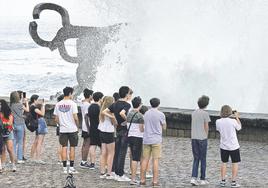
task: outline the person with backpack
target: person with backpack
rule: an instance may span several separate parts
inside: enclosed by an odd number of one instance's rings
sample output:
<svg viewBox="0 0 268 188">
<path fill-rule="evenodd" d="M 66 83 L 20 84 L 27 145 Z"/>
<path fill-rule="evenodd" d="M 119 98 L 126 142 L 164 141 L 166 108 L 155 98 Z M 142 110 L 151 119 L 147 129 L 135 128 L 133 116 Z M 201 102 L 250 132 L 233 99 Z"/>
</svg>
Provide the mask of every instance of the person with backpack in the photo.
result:
<svg viewBox="0 0 268 188">
<path fill-rule="evenodd" d="M 144 124 L 144 120 L 143 116 L 140 112 L 140 110 L 142 106 L 142 101 L 140 97 L 135 97 L 132 101 L 132 103 L 133 109 L 129 112 L 127 116 L 128 136 L 128 140 L 132 158 L 131 163 L 131 180 L 130 185 L 139 185 L 139 183 L 136 179 L 136 175 L 138 164 L 141 160 L 142 149 L 143 141 Z"/>
<path fill-rule="evenodd" d="M 29 112 L 29 108 L 28 103 L 26 99 L 24 99 L 26 106 L 23 105 L 21 100 L 20 99 L 19 94 L 17 91 L 13 91 L 10 95 L 10 106 L 14 119 L 14 131 L 13 129 L 14 137 L 14 151 L 15 155 L 17 158 L 17 163 L 22 164 L 20 163 L 25 163 L 23 159 L 23 142 L 25 134 L 24 135 L 25 129 L 25 122 L 24 117 L 23 115 L 24 111 Z"/>
<path fill-rule="evenodd" d="M 41 160 L 41 151 L 43 146 L 44 140 L 45 135 L 48 133 L 47 126 L 46 122 L 44 118 L 45 112 L 45 107 L 44 100 L 40 100 L 38 95 L 35 95 L 35 94 L 31 96 L 30 101 L 30 113 L 33 118 L 33 119 L 38 120 L 38 127 L 35 132 L 36 132 L 36 134 L 34 142 L 31 148 L 31 161 L 35 163 L 42 164 L 46 164 L 45 162 Z"/>
<path fill-rule="evenodd" d="M 5 163 L 6 157 L 5 153 L 7 148 L 12 165 L 12 171 L 15 172 L 16 172 L 15 158 L 14 154 L 13 141 L 14 137 L 13 132 L 13 122 L 14 118 L 11 112 L 11 110 L 6 101 L 4 100 L 0 100 L 0 117 L 2 124 L 2 135 L 4 143 L 2 149 L 2 154 L 1 159 L 3 164 Z"/>
<path fill-rule="evenodd" d="M 79 120 L 77 115 L 78 113 L 78 109 L 77 104 L 71 99 L 73 99 L 73 95 L 74 89 L 70 87 L 66 87 L 63 89 L 64 99 L 57 103 L 54 110 L 55 120 L 57 124 L 59 124 L 60 128 L 60 132 L 59 141 L 62 146 L 62 157 L 63 173 L 66 173 L 75 174 L 79 172 L 74 168 L 75 152 L 75 146 L 76 148 L 78 144 L 78 140 Z M 70 150 L 69 155 L 70 163 L 70 167 L 71 168 L 67 169 L 67 152 L 68 144 Z"/>
</svg>

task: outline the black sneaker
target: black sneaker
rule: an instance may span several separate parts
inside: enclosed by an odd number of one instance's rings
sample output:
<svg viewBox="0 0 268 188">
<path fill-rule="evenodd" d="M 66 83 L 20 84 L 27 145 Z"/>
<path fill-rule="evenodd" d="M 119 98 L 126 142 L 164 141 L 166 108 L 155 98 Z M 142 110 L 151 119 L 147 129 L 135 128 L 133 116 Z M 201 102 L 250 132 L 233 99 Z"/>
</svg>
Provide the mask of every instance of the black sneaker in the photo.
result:
<svg viewBox="0 0 268 188">
<path fill-rule="evenodd" d="M 233 188 L 240 187 L 240 185 L 235 182 L 237 181 L 232 181 L 231 186 Z"/>
<path fill-rule="evenodd" d="M 90 167 L 90 166 L 86 161 L 85 163 L 81 162 L 80 161 L 80 166 L 79 164 L 80 168 L 85 169 L 89 169 Z"/>
<path fill-rule="evenodd" d="M 23 161 L 27 161 L 27 160 L 23 155 Z"/>
<path fill-rule="evenodd" d="M 221 180 L 220 185 L 221 187 L 225 187 L 226 185 L 226 180 L 224 179 L 225 180 Z"/>
<path fill-rule="evenodd" d="M 95 165 L 96 164 L 92 163 L 89 165 L 89 169 L 94 170 L 95 169 Z"/>
</svg>

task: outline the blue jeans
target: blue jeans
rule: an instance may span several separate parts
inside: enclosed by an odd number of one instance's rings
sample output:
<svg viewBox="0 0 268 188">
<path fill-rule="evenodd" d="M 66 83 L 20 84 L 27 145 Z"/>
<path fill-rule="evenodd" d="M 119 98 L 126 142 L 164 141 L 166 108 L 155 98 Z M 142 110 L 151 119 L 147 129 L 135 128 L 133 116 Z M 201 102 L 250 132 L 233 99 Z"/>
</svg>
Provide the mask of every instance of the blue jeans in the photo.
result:
<svg viewBox="0 0 268 188">
<path fill-rule="evenodd" d="M 207 143 L 208 143 L 207 139 L 203 140 L 192 139 L 192 150 L 194 161 L 193 160 L 192 173 L 192 177 L 197 178 L 198 176 L 199 161 L 201 161 L 201 175 L 200 179 L 203 180 L 205 180 L 206 174 L 206 161 L 207 147 Z"/>
<path fill-rule="evenodd" d="M 13 129 L 14 138 L 13 142 L 14 146 L 14 153 L 17 157 L 18 160 L 22 160 L 23 158 L 23 141 L 25 128 L 25 124 L 14 124 L 14 131 Z"/>
<path fill-rule="evenodd" d="M 127 136 L 125 136 L 126 130 L 122 130 L 118 132 L 117 135 L 115 143 L 115 152 L 114 156 L 113 165 L 112 171 L 114 171 L 116 175 L 123 176 L 124 174 L 124 170 L 125 160 L 127 152 L 128 144 Z"/>
</svg>

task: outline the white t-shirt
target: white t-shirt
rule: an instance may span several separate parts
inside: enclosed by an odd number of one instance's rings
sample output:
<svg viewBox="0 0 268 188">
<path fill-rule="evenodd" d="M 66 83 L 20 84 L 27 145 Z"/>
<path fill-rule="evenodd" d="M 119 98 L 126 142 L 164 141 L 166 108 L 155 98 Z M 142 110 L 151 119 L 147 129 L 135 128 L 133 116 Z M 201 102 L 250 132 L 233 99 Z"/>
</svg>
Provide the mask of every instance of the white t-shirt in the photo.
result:
<svg viewBox="0 0 268 188">
<path fill-rule="evenodd" d="M 62 100 L 56 104 L 54 111 L 54 115 L 58 116 L 59 120 L 60 128 L 60 133 L 70 133 L 77 132 L 78 130 L 75 121 L 73 117 L 73 114 L 77 114 L 78 112 L 77 104 L 71 100 L 66 100 L 64 99 Z"/>
<path fill-rule="evenodd" d="M 238 131 L 241 130 L 241 126 L 235 119 L 227 118 L 222 118 L 217 120 L 216 121 L 216 130 L 220 132 L 220 148 L 226 150 L 232 151 L 240 148 L 237 137 L 236 130 Z"/>
<path fill-rule="evenodd" d="M 85 121 L 85 116 L 88 112 L 88 109 L 90 105 L 90 103 L 86 101 L 84 101 L 81 106 L 82 118 L 82 131 L 88 132 L 88 131 Z M 89 120 L 88 122 L 90 123 Z"/>
<path fill-rule="evenodd" d="M 143 132 L 140 131 L 140 125 L 143 124 L 144 124 L 144 119 L 142 114 L 141 113 L 137 113 L 137 111 L 133 109 L 133 110 L 130 111 L 127 116 L 127 127 L 129 130 L 128 135 L 128 137 L 134 137 L 143 138 Z M 130 126 L 130 122 L 132 121 L 131 126 Z M 129 129 L 129 126 L 131 127 Z"/>
<path fill-rule="evenodd" d="M 113 125 L 112 124 L 111 119 L 109 117 L 105 116 L 105 118 L 103 122 L 101 120 L 99 123 L 98 128 L 101 132 L 112 133 L 113 133 L 115 129 Z"/>
<path fill-rule="evenodd" d="M 128 137 L 134 137 L 143 138 L 143 132 L 140 131 L 140 123 L 132 123 L 128 134 Z M 131 123 L 127 123 L 128 129 L 130 124 Z"/>
</svg>

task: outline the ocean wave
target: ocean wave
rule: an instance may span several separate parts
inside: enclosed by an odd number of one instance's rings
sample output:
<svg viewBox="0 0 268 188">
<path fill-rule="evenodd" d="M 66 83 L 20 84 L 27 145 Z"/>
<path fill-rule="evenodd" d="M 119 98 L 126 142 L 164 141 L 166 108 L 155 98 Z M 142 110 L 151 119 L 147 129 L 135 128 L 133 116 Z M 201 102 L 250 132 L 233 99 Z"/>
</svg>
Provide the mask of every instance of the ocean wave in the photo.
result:
<svg viewBox="0 0 268 188">
<path fill-rule="evenodd" d="M 36 44 L 32 43 L 27 43 L 11 42 L 1 41 L 0 44 L 0 50 L 20 50 L 20 49 L 22 50 L 35 48 L 39 47 Z"/>
</svg>

